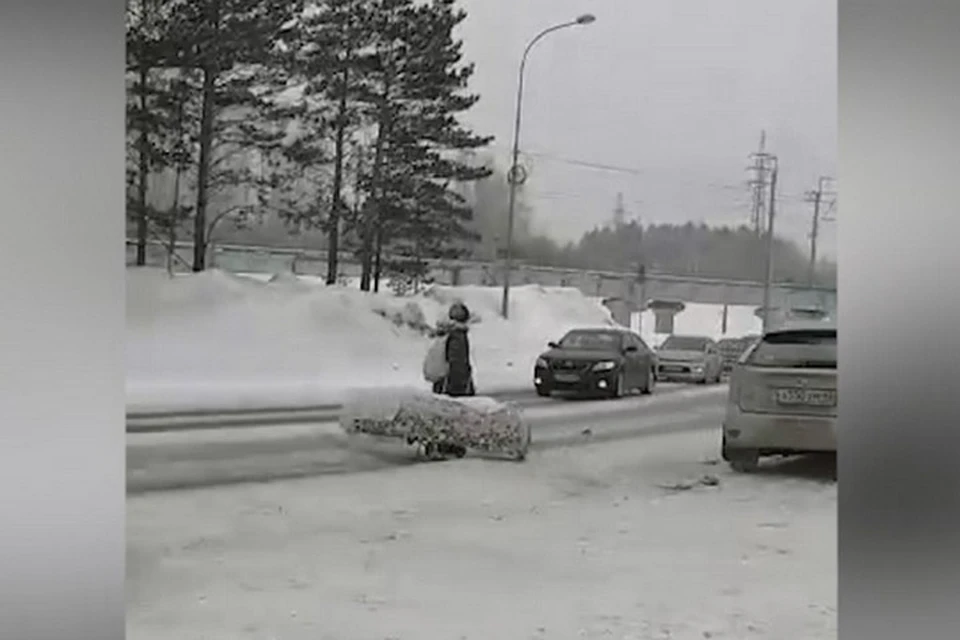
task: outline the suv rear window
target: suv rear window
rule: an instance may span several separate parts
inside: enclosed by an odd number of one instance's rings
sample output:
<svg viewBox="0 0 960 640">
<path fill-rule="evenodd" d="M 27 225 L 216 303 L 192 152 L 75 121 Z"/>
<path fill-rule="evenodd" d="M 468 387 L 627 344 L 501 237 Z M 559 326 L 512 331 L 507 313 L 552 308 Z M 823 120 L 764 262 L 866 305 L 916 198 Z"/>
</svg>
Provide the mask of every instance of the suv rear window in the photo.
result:
<svg viewBox="0 0 960 640">
<path fill-rule="evenodd" d="M 812 329 L 771 333 L 764 337 L 749 351 L 744 356 L 746 364 L 757 367 L 821 368 L 837 368 L 837 331 L 830 329 Z"/>
<path fill-rule="evenodd" d="M 709 343 L 708 339 L 700 337 L 670 335 L 662 345 L 661 348 L 665 350 L 688 351 L 701 351 L 705 350 Z"/>
</svg>

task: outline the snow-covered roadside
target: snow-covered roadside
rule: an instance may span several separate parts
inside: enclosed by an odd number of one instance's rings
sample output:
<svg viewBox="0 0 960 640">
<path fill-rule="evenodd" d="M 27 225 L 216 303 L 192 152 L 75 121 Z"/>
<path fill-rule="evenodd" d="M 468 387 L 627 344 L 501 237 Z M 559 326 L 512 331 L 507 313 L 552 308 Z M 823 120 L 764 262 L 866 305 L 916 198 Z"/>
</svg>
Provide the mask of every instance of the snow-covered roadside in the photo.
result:
<svg viewBox="0 0 960 640">
<path fill-rule="evenodd" d="M 476 317 L 471 334 L 478 388 L 483 395 L 532 389 L 532 365 L 549 340 L 557 340 L 570 328 L 614 324 L 601 299 L 589 297 L 572 288 L 521 286 L 513 290 L 510 320 L 500 318 L 501 291 L 494 287 L 432 287 L 416 295 L 398 297 L 390 293 L 370 294 L 353 288 L 327 287 L 317 277 L 255 274 L 240 275 L 214 271 L 171 278 L 161 269 L 128 269 L 126 310 L 127 412 L 134 413 L 204 409 L 247 409 L 336 405 L 352 389 L 411 387 L 424 390 L 420 363 L 429 343 L 428 333 L 455 299 L 465 301 Z M 676 332 L 721 336 L 723 305 L 689 305 L 676 319 Z M 759 321 L 749 307 L 728 308 L 727 336 L 754 332 Z M 651 344 L 658 344 L 665 336 L 652 333 L 654 321 L 650 311 L 643 313 L 641 331 Z"/>
<path fill-rule="evenodd" d="M 836 485 L 800 474 L 770 473 L 743 477 L 704 461 L 717 455 L 715 432 L 668 435 L 536 453 L 524 464 L 466 460 L 274 484 L 145 496 L 128 500 L 128 634 L 139 639 L 356 639 L 619 638 L 691 640 L 757 638 L 811 640 L 836 638 Z M 682 490 L 708 473 L 717 480 Z"/>
<path fill-rule="evenodd" d="M 163 270 L 127 270 L 127 411 L 132 412 L 202 409 L 314 406 L 339 403 L 344 393 L 355 388 L 411 386 L 424 389 L 420 366 L 429 342 L 428 331 L 444 316 L 453 300 L 464 300 L 475 316 L 471 337 L 478 388 L 484 394 L 532 388 L 532 367 L 537 356 L 554 340 L 573 327 L 612 324 L 610 314 L 599 299 L 585 297 L 578 290 L 532 286 L 519 287 L 513 292 L 511 320 L 499 317 L 500 291 L 490 287 L 433 287 L 418 295 L 366 294 L 355 289 L 325 286 L 314 279 L 284 275 L 267 282 L 216 271 L 170 279 Z"/>
</svg>

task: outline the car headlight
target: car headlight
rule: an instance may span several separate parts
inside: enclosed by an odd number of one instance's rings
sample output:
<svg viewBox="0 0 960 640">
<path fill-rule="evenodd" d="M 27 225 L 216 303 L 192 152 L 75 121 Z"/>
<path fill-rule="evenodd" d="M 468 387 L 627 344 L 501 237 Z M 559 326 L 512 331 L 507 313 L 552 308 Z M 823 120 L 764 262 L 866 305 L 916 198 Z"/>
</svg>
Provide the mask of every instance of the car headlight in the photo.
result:
<svg viewBox="0 0 960 640">
<path fill-rule="evenodd" d="M 613 361 L 604 361 L 595 364 L 592 368 L 593 370 L 598 372 L 605 371 L 609 371 L 613 369 L 617 366 L 617 363 Z"/>
<path fill-rule="evenodd" d="M 541 357 L 536 360 L 536 367 L 541 368 L 548 368 L 548 363 L 546 359 Z"/>
<path fill-rule="evenodd" d="M 705 364 L 701 363 L 697 363 L 693 368 L 694 372 L 699 373 L 703 372 L 705 368 Z"/>
</svg>

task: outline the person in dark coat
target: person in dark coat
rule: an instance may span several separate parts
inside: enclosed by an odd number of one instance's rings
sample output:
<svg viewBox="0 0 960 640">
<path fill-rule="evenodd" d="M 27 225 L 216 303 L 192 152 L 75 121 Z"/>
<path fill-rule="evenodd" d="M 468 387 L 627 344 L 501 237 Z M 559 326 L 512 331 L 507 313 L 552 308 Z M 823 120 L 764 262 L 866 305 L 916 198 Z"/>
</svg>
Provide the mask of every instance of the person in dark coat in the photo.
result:
<svg viewBox="0 0 960 640">
<path fill-rule="evenodd" d="M 468 331 L 469 311 L 464 304 L 458 302 L 451 306 L 449 313 L 449 321 L 440 327 L 441 335 L 446 335 L 445 350 L 448 372 L 446 377 L 434 384 L 434 393 L 456 397 L 471 396 L 475 395 Z M 466 453 L 466 449 L 460 446 L 442 442 L 438 447 L 440 454 L 451 454 L 462 458 Z"/>
<path fill-rule="evenodd" d="M 448 365 L 448 372 L 446 379 L 442 381 L 442 394 L 458 397 L 475 395 L 468 331 L 469 311 L 464 304 L 459 302 L 452 305 L 448 314 L 450 322 L 446 328 L 447 333 L 445 354 Z"/>
</svg>

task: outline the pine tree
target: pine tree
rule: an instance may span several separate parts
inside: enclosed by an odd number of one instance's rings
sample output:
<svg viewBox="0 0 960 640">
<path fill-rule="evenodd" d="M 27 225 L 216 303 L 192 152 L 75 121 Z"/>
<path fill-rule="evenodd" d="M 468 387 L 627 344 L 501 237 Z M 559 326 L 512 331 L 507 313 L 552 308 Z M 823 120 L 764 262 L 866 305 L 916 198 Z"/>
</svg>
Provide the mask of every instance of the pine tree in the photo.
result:
<svg viewBox="0 0 960 640">
<path fill-rule="evenodd" d="M 458 115 L 472 107 L 479 97 L 465 92 L 474 67 L 462 64 L 462 43 L 453 37 L 454 28 L 467 17 L 464 11 L 456 9 L 453 0 L 435 0 L 428 4 L 416 4 L 407 0 L 381 0 L 377 30 L 378 42 L 370 92 L 371 116 L 378 126 L 370 188 L 371 199 L 364 218 L 361 288 L 368 291 L 384 242 L 403 253 L 411 253 L 418 259 L 448 255 L 456 241 L 477 238 L 467 227 L 472 212 L 463 197 L 450 187 L 452 183 L 482 179 L 490 174 L 490 168 L 477 167 L 463 161 L 463 150 L 481 148 L 492 138 L 476 136 L 458 122 Z"/>
<path fill-rule="evenodd" d="M 194 161 L 194 146 L 191 141 L 190 130 L 192 118 L 197 106 L 192 85 L 188 78 L 189 70 L 174 70 L 169 79 L 166 92 L 158 97 L 157 109 L 170 116 L 165 149 L 164 166 L 171 169 L 174 173 L 173 193 L 170 206 L 163 214 L 155 216 L 154 222 L 165 241 L 167 252 L 167 268 L 172 272 L 176 260 L 181 260 L 176 252 L 179 227 L 191 217 L 192 208 L 182 204 L 183 185 L 189 180 L 191 166 Z"/>
<path fill-rule="evenodd" d="M 293 191 L 307 191 L 313 201 L 305 203 L 295 197 L 287 208 L 285 218 L 296 228 L 324 227 L 327 233 L 327 284 L 334 284 L 337 280 L 342 220 L 348 211 L 344 196 L 347 166 L 347 148 L 352 130 L 361 125 L 355 102 L 357 88 L 362 80 L 364 61 L 371 37 L 367 0 L 327 0 L 309 3 L 295 21 L 291 44 L 294 52 L 289 61 L 288 86 L 293 88 L 296 96 L 289 112 L 301 132 L 284 147 L 284 157 L 294 169 Z M 313 188 L 303 184 L 303 175 L 308 174 Z M 329 189 L 320 188 L 331 173 Z"/>
<path fill-rule="evenodd" d="M 145 266 L 150 221 L 154 214 L 148 204 L 148 191 L 151 172 L 165 165 L 164 149 L 168 127 L 168 115 L 158 103 L 165 95 L 164 63 L 166 30 L 164 8 L 159 0 L 131 0 L 126 8 L 127 142 L 127 153 L 128 218 L 133 220 L 136 226 L 136 266 Z"/>
<path fill-rule="evenodd" d="M 167 62 L 169 66 L 189 70 L 190 78 L 195 73 L 200 77 L 199 96 L 200 111 L 196 131 L 197 162 L 196 177 L 196 202 L 193 213 L 194 271 L 205 270 L 209 235 L 217 222 L 235 210 L 245 214 L 249 209 L 241 204 L 228 209 L 208 222 L 208 208 L 212 193 L 249 184 L 259 178 L 259 172 L 252 170 L 245 152 L 262 144 L 270 132 L 256 125 L 265 125 L 261 110 L 268 107 L 258 89 L 275 71 L 272 67 L 283 32 L 282 27 L 295 15 L 294 10 L 299 3 L 293 0 L 180 0 L 172 3 L 170 14 L 170 32 L 176 44 Z"/>
<path fill-rule="evenodd" d="M 371 0 L 368 25 L 371 31 L 370 52 L 361 62 L 364 83 L 358 94 L 364 116 L 376 132 L 370 161 L 369 174 L 363 181 L 368 195 L 358 221 L 361 267 L 360 289 L 370 291 L 373 269 L 375 237 L 384 199 L 383 190 L 386 155 L 401 88 L 407 78 L 411 64 L 410 40 L 415 28 L 416 11 L 413 0 Z"/>
</svg>

